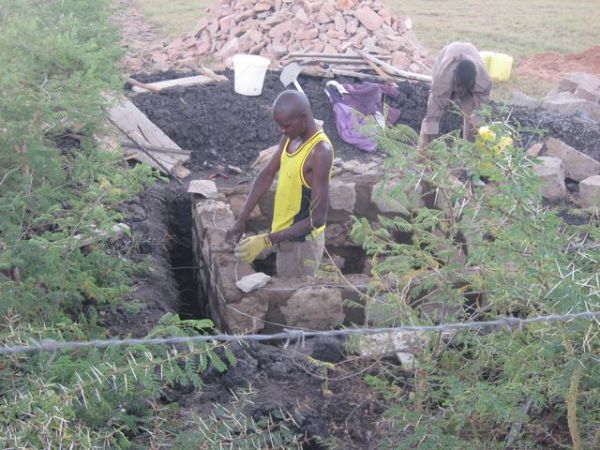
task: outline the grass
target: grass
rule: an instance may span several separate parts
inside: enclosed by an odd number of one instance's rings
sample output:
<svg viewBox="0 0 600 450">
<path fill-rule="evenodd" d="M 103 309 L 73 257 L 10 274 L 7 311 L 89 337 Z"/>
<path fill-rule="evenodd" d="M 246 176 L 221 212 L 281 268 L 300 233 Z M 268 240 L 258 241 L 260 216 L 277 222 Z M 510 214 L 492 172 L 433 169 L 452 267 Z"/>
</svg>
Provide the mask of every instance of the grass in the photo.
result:
<svg viewBox="0 0 600 450">
<path fill-rule="evenodd" d="M 384 0 L 394 12 L 411 17 L 413 21 L 413 28 L 419 39 L 431 49 L 434 55 L 447 43 L 454 41 L 469 41 L 482 50 L 493 50 L 511 54 L 515 59 L 515 66 L 523 58 L 536 53 L 551 51 L 566 53 L 579 52 L 600 43 L 600 10 L 597 0 L 580 0 L 576 6 L 562 0 L 506 0 L 502 1 L 468 0 Z M 150 20 L 158 25 L 165 37 L 174 37 L 192 29 L 197 21 L 205 12 L 205 8 L 215 3 L 215 0 L 172 0 L 166 9 L 163 0 L 135 0 Z M 507 83 L 496 83 L 493 97 L 499 100 L 509 99 L 512 90 L 517 89 L 536 97 L 544 96 L 552 86 L 547 83 L 512 77 Z"/>
</svg>

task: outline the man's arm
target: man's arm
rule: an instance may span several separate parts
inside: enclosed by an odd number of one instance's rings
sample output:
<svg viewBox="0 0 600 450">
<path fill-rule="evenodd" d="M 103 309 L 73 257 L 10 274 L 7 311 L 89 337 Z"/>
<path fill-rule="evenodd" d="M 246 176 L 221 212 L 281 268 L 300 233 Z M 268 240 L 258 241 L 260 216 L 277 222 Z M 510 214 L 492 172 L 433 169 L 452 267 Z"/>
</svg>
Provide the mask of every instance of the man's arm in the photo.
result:
<svg viewBox="0 0 600 450">
<path fill-rule="evenodd" d="M 261 171 L 255 180 L 243 207 L 238 216 L 236 222 L 226 233 L 226 241 L 238 242 L 244 232 L 248 218 L 262 196 L 270 187 L 280 167 L 280 160 L 285 138 L 282 138 L 280 142 L 279 147 L 269 162 Z"/>
<path fill-rule="evenodd" d="M 325 224 L 329 205 L 329 181 L 333 155 L 332 150 L 329 144 L 325 142 L 321 142 L 315 146 L 306 164 L 312 171 L 310 212 L 308 217 L 294 224 L 288 228 L 275 233 L 269 234 L 270 241 L 274 244 L 308 234 L 314 229 L 320 227 Z"/>
</svg>

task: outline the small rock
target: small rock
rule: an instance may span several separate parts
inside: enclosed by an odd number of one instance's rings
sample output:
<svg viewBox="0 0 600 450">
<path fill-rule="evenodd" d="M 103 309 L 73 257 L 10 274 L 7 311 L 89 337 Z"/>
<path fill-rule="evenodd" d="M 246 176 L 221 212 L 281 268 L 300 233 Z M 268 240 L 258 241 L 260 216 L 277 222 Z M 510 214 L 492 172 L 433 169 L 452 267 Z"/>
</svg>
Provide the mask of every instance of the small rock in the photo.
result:
<svg viewBox="0 0 600 450">
<path fill-rule="evenodd" d="M 246 293 L 259 289 L 263 287 L 268 283 L 271 278 L 272 277 L 262 272 L 258 272 L 245 276 L 236 282 L 236 286 L 241 290 Z"/>
</svg>

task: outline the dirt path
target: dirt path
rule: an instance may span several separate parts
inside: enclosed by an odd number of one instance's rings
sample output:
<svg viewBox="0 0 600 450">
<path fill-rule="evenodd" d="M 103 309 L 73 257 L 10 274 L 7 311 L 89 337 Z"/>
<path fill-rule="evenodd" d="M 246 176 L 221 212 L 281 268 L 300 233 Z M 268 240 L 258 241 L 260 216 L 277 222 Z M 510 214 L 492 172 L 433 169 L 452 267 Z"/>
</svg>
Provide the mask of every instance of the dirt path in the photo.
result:
<svg viewBox="0 0 600 450">
<path fill-rule="evenodd" d="M 122 37 L 120 43 L 121 47 L 125 49 L 126 53 L 121 62 L 121 68 L 124 73 L 135 73 L 145 70 L 145 56 L 154 48 L 162 43 L 161 35 L 158 26 L 148 21 L 140 9 L 130 0 L 113 0 L 113 20 L 121 31 Z"/>
</svg>

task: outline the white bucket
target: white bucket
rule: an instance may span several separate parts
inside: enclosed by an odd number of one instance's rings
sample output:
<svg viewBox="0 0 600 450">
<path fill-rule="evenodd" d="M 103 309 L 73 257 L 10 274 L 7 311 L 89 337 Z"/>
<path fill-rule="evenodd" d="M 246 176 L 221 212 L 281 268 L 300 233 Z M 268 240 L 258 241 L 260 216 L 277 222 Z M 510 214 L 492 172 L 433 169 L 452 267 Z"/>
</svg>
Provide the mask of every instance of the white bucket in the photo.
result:
<svg viewBox="0 0 600 450">
<path fill-rule="evenodd" d="M 260 56 L 245 54 L 237 54 L 233 56 L 234 76 L 234 91 L 239 94 L 247 96 L 259 96 L 262 91 L 266 71 L 270 63 L 270 59 Z"/>
</svg>

